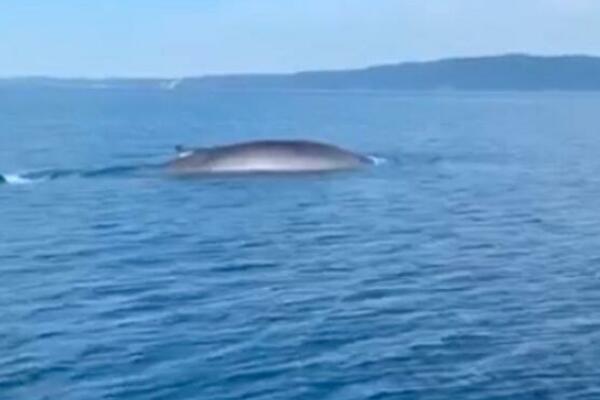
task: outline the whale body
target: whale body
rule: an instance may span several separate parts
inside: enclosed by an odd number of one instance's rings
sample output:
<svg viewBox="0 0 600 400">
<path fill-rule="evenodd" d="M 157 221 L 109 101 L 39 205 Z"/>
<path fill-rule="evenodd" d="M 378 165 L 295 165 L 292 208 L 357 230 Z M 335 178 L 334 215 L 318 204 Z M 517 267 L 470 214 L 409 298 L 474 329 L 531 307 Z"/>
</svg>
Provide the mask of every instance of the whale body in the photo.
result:
<svg viewBox="0 0 600 400">
<path fill-rule="evenodd" d="M 178 145 L 178 157 L 166 164 L 167 172 L 182 175 L 213 173 L 240 173 L 263 172 L 311 172 L 345 170 L 363 167 L 372 163 L 368 157 L 328 144 L 302 140 L 264 140 L 189 150 L 185 150 Z"/>
</svg>

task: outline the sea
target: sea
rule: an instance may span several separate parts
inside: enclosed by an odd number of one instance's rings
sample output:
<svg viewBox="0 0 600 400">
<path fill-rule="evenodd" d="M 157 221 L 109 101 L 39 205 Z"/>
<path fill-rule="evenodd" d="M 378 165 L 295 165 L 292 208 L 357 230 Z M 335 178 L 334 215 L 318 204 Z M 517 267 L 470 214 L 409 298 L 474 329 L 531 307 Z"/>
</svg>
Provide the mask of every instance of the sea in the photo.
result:
<svg viewBox="0 0 600 400">
<path fill-rule="evenodd" d="M 600 93 L 381 92 L 202 91 L 178 89 L 89 87 L 69 88 L 4 86 L 0 91 L 0 172 L 7 182 L 0 185 L 0 400 L 295 399 L 317 400 L 450 399 L 600 399 Z M 320 174 L 209 176 L 181 180 L 165 174 L 162 165 L 175 156 L 174 145 L 206 146 L 250 140 L 300 138 L 328 142 L 372 157 L 378 163 L 362 170 Z"/>
</svg>

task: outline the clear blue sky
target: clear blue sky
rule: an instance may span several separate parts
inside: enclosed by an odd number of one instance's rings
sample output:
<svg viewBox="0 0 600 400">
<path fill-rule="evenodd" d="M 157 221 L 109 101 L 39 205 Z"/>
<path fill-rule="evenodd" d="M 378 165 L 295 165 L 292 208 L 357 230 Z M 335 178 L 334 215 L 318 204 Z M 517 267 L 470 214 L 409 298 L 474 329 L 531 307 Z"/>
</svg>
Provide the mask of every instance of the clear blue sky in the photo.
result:
<svg viewBox="0 0 600 400">
<path fill-rule="evenodd" d="M 108 76 L 151 76 L 174 77 L 215 73 L 250 72 L 282 72 L 313 69 L 335 69 L 412 60 L 423 60 L 454 56 L 518 52 L 545 54 L 584 53 L 600 56 L 600 0 L 121 0 L 1 0 L 0 5 L 0 76 L 19 76 L 30 75 L 103 77 Z"/>
</svg>

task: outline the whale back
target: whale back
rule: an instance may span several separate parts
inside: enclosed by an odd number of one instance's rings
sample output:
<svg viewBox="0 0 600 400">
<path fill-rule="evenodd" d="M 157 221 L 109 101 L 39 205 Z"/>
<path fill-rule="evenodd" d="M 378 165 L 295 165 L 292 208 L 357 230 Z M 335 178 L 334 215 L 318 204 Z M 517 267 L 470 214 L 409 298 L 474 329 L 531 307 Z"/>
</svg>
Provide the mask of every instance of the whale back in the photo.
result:
<svg viewBox="0 0 600 400">
<path fill-rule="evenodd" d="M 274 140 L 266 140 L 219 146 L 196 150 L 169 163 L 168 168 L 171 172 L 180 173 L 242 172 L 280 172 L 323 171 L 356 168 L 369 162 L 368 158 L 337 147 L 332 145 L 308 141 Z"/>
</svg>

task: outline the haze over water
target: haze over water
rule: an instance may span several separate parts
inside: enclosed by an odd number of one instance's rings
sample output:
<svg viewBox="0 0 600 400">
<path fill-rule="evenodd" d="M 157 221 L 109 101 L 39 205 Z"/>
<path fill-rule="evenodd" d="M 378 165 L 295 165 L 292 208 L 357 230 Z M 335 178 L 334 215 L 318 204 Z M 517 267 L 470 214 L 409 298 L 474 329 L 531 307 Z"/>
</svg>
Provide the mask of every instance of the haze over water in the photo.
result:
<svg viewBox="0 0 600 400">
<path fill-rule="evenodd" d="M 600 230 L 600 141 L 598 137 L 600 94 L 548 93 L 452 93 L 192 92 L 173 90 L 95 90 L 7 89 L 0 92 L 0 174 L 31 178 L 33 182 L 0 186 L 0 398 L 13 399 L 453 399 L 596 399 L 600 397 L 600 287 L 598 241 Z M 173 145 L 201 146 L 259 138 L 306 138 L 325 141 L 388 160 L 375 168 L 356 172 L 300 176 L 262 176 L 182 180 L 165 177 L 156 166 L 174 156 Z"/>
</svg>

